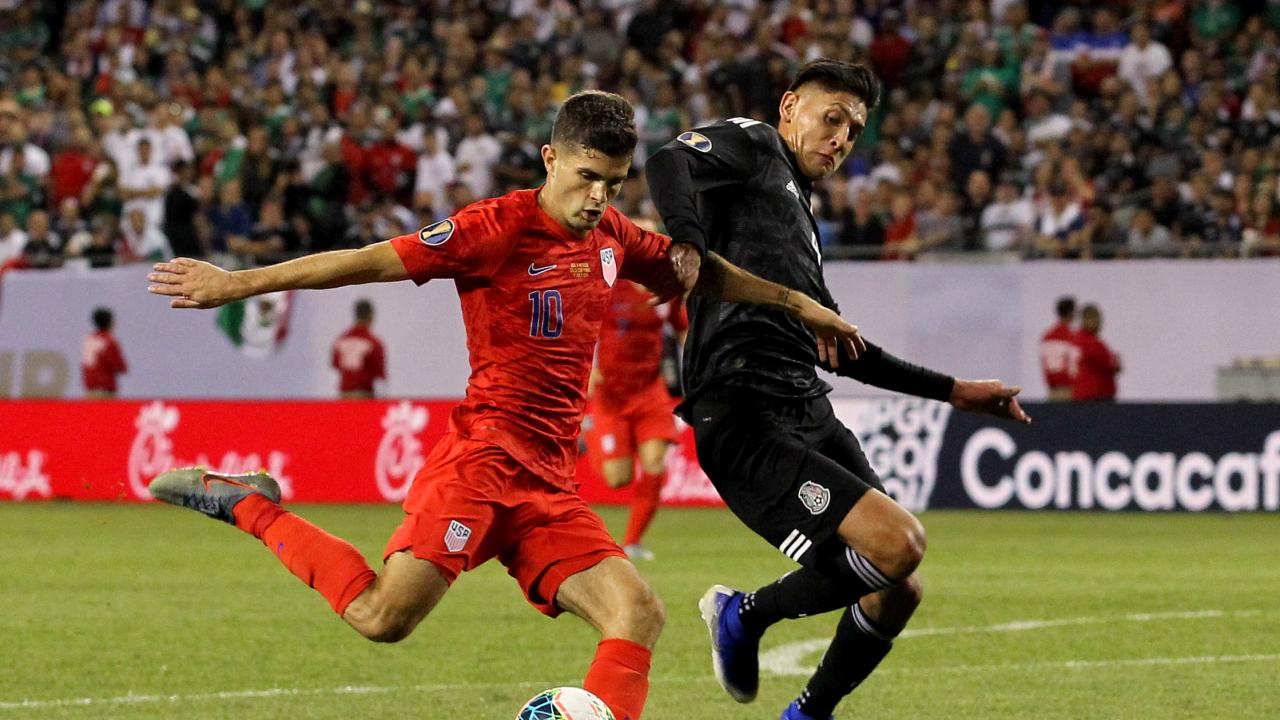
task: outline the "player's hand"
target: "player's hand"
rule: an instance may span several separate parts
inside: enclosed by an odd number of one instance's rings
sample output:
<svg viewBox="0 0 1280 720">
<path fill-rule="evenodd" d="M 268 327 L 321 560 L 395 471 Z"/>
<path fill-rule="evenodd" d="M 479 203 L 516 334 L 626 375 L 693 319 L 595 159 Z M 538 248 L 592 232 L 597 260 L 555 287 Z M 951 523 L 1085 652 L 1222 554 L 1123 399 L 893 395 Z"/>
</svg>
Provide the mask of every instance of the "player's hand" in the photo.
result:
<svg viewBox="0 0 1280 720">
<path fill-rule="evenodd" d="M 171 261 L 156 263 L 147 278 L 152 284 L 148 286 L 148 291 L 154 294 L 173 297 L 169 305 L 174 308 L 213 308 L 247 296 L 233 274 L 207 262 L 186 258 L 177 258 Z"/>
<path fill-rule="evenodd" d="M 815 332 L 817 339 L 818 362 L 829 365 L 833 370 L 839 366 L 839 349 L 842 345 L 850 358 L 856 360 L 866 349 L 865 341 L 861 337 L 857 326 L 845 321 L 840 315 L 805 295 L 798 293 L 791 293 L 789 300 L 796 303 L 798 297 L 798 306 L 794 310 L 794 316 Z"/>
<path fill-rule="evenodd" d="M 988 414 L 1026 424 L 1031 424 L 1031 419 L 1021 407 L 1016 398 L 1020 391 L 1020 387 L 1008 387 L 998 380 L 966 380 L 956 379 L 950 399 L 950 403 L 961 410 Z"/>
<path fill-rule="evenodd" d="M 671 243 L 668 255 L 676 277 L 683 289 L 685 295 L 692 290 L 698 279 L 702 259 L 696 247 L 688 243 L 680 242 Z"/>
</svg>

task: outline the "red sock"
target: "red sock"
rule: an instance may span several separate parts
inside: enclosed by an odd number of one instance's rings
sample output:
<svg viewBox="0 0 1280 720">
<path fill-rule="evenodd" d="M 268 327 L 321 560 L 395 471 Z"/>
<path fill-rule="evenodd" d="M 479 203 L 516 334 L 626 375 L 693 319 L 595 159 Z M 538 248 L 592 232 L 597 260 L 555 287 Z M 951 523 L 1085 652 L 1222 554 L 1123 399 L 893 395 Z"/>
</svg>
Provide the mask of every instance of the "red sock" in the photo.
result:
<svg viewBox="0 0 1280 720">
<path fill-rule="evenodd" d="M 650 524 L 658 506 L 660 493 L 666 479 L 666 470 L 656 475 L 642 472 L 635 488 L 635 493 L 632 499 L 628 524 L 624 537 L 623 546 L 638 544 Z"/>
<path fill-rule="evenodd" d="M 322 594 L 337 614 L 342 615 L 349 604 L 375 580 L 376 574 L 357 550 L 347 542 L 288 512 L 262 495 L 253 494 L 236 505 L 233 511 L 237 527 L 261 540 L 295 576 Z"/>
<path fill-rule="evenodd" d="M 609 707 L 617 720 L 640 720 L 649 687 L 648 676 L 652 654 L 650 650 L 629 640 L 614 638 L 599 642 L 596 655 L 584 680 L 583 687 L 603 700 Z"/>
</svg>

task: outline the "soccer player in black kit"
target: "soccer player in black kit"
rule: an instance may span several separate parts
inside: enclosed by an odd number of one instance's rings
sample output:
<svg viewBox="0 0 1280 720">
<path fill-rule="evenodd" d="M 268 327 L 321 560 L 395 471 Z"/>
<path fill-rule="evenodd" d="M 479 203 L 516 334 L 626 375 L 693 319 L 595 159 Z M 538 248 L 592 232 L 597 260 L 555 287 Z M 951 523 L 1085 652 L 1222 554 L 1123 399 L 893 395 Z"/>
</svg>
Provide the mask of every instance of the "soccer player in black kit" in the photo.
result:
<svg viewBox="0 0 1280 720">
<path fill-rule="evenodd" d="M 815 373 L 816 366 L 882 388 L 951 403 L 959 408 L 1030 422 L 1016 400 L 1019 389 L 994 380 L 959 380 L 900 360 L 860 337 L 827 347 L 782 308 L 726 303 L 695 294 L 690 300 L 684 375 L 686 398 L 679 411 L 694 429 L 699 462 L 731 510 L 750 528 L 802 567 L 755 592 L 744 593 L 716 585 L 703 597 L 699 607 L 711 633 L 713 663 L 718 680 L 735 700 L 749 703 L 758 693 L 758 640 L 774 622 L 843 609 L 833 641 L 803 693 L 782 712 L 782 720 L 828 720 L 839 701 L 869 675 L 886 654 L 922 599 L 922 584 L 914 572 L 925 552 L 925 531 L 915 517 L 888 497 L 853 435 L 835 417 L 826 395 L 832 388 Z M 751 119 L 735 118 L 685 133 L 656 152 L 646 167 L 652 197 L 672 237 L 837 309 L 823 278 L 816 223 L 810 209 L 811 184 L 833 174 L 851 150 L 879 98 L 879 82 L 866 66 L 820 59 L 805 66 L 780 100 L 778 128 Z"/>
</svg>

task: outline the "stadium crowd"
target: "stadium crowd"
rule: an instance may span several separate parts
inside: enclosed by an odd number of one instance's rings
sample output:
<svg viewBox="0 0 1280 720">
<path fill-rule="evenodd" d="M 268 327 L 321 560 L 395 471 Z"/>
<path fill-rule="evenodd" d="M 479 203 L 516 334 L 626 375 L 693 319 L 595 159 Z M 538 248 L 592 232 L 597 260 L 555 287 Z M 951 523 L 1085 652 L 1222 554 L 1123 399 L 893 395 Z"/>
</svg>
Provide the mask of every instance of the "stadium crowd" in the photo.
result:
<svg viewBox="0 0 1280 720">
<path fill-rule="evenodd" d="M 48 268 L 76 259 L 93 267 L 179 255 L 208 257 L 225 265 L 247 265 L 330 248 L 355 247 L 415 230 L 477 199 L 541 182 L 540 145 L 546 141 L 558 103 L 580 88 L 599 87 L 621 93 L 635 105 L 641 138 L 632 179 L 616 203 L 625 213 L 657 221 L 641 175 L 646 155 L 684 129 L 739 115 L 776 122 L 778 98 L 799 63 L 821 56 L 868 62 L 885 82 L 884 97 L 844 172 L 815 191 L 814 203 L 828 255 L 907 260 L 925 253 L 986 252 L 1018 257 L 1233 256 L 1280 253 L 1280 0 L 1139 0 L 1104 2 L 993 0 L 680 0 L 439 0 L 426 2 L 213 0 L 0 0 L 0 266 Z"/>
</svg>

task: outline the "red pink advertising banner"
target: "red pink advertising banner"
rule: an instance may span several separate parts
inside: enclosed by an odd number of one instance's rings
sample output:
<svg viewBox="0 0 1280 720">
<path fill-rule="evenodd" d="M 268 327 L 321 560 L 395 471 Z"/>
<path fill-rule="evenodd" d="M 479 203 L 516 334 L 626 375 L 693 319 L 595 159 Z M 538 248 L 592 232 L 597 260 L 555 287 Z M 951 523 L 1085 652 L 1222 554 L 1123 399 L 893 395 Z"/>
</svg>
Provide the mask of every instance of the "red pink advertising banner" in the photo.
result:
<svg viewBox="0 0 1280 720">
<path fill-rule="evenodd" d="M 152 476 L 175 467 L 201 465 L 225 472 L 246 472 L 265 468 L 279 481 L 285 502 L 399 503 L 431 448 L 445 434 L 454 401 L 395 401 L 238 402 L 222 401 L 0 401 L 0 500 L 29 501 L 47 499 L 138 501 L 151 499 L 145 487 Z M 695 460 L 690 429 L 681 424 L 682 443 L 672 448 L 663 502 L 685 505 L 718 505 L 721 501 Z M 583 497 L 594 503 L 620 503 L 629 500 L 629 490 L 610 491 L 584 457 L 578 465 Z"/>
</svg>

